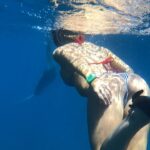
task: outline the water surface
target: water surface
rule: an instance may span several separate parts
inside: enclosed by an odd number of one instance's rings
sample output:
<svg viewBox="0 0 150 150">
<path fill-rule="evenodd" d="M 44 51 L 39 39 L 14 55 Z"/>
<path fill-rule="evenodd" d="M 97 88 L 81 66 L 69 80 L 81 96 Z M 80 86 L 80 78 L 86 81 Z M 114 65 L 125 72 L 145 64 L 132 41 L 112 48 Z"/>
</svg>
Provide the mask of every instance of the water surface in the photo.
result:
<svg viewBox="0 0 150 150">
<path fill-rule="evenodd" d="M 53 27 L 54 16 L 56 9 L 51 7 L 47 0 L 13 0 L 15 1 L 7 0 L 2 0 L 0 3 L 0 16 L 1 20 L 0 27 L 0 50 L 1 48 L 0 63 L 1 72 L 0 79 L 0 135 L 0 149 L 5 150 L 50 150 L 57 150 L 61 149 L 68 150 L 73 149 L 71 150 L 83 149 L 90 150 L 88 139 L 86 116 L 86 98 L 80 97 L 75 89 L 66 86 L 62 81 L 59 74 L 59 66 L 51 59 L 51 65 L 55 66 L 57 74 L 53 81 L 45 91 L 40 95 L 31 99 L 31 100 L 24 102 L 23 99 L 32 93 L 41 75 L 47 66 L 46 53 L 47 48 L 49 48 L 51 52 L 54 50 L 55 46 L 51 39 L 50 32 Z M 150 84 L 149 58 L 150 54 L 150 38 L 149 33 L 143 34 L 129 34 L 131 33 L 120 35 L 102 35 L 90 36 L 87 40 L 111 49 L 115 53 L 130 65 L 132 66 L 135 71 L 143 77 Z M 145 27 L 141 24 L 136 32 L 141 33 Z M 146 29 L 148 29 L 149 17 L 149 13 L 144 16 L 148 16 L 146 20 L 143 24 L 147 24 Z"/>
</svg>

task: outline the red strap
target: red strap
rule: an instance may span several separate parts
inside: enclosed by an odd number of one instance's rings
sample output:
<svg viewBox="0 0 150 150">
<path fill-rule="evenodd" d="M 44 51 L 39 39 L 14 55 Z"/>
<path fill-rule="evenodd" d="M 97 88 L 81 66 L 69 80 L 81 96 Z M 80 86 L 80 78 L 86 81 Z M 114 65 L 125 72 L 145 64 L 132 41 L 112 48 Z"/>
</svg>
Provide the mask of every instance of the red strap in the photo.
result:
<svg viewBox="0 0 150 150">
<path fill-rule="evenodd" d="M 111 57 L 109 57 L 104 60 L 100 62 L 90 63 L 88 64 L 105 64 L 109 63 L 113 61 L 113 58 Z"/>
<path fill-rule="evenodd" d="M 85 39 L 84 35 L 80 34 L 82 35 L 78 35 L 75 39 L 74 42 L 80 44 L 80 46 L 83 42 L 84 44 Z"/>
</svg>

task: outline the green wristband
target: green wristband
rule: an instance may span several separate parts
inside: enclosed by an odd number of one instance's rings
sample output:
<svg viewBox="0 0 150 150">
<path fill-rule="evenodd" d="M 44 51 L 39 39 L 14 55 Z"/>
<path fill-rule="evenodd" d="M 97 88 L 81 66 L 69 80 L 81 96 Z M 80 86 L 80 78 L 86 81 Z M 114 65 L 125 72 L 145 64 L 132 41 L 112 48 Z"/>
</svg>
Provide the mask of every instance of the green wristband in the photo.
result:
<svg viewBox="0 0 150 150">
<path fill-rule="evenodd" d="M 96 76 L 93 72 L 91 75 L 90 73 L 87 77 L 86 75 L 86 80 L 89 84 L 90 83 L 96 78 Z"/>
</svg>

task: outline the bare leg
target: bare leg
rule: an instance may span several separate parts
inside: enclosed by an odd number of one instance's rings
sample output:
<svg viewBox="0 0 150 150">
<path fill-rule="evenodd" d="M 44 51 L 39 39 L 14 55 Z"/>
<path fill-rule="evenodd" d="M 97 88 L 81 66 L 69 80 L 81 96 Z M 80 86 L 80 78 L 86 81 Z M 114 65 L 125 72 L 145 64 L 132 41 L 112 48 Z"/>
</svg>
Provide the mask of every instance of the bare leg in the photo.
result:
<svg viewBox="0 0 150 150">
<path fill-rule="evenodd" d="M 106 107 L 99 102 L 101 101 L 89 95 L 93 95 L 92 94 L 89 89 L 89 86 L 85 80 L 82 76 L 75 72 L 73 75 L 71 73 L 70 77 L 72 76 L 71 80 L 70 80 L 77 89 L 79 93 L 83 96 L 87 96 L 89 97 L 88 104 L 88 111 L 87 109 L 88 115 L 88 121 L 89 131 L 90 141 L 92 148 L 92 150 L 99 150 L 104 141 L 118 126 L 122 121 L 123 117 L 123 110 L 127 116 L 129 109 L 128 105 L 131 104 L 131 99 L 126 106 L 124 111 L 122 100 L 122 95 L 121 93 L 120 98 L 118 97 L 112 100 L 112 104 L 108 107 Z M 147 140 L 148 126 L 147 126 L 143 128 L 134 136 L 134 137 L 131 141 L 128 147 L 128 150 L 146 150 Z M 133 74 L 131 74 L 128 79 L 129 95 L 130 98 L 137 90 L 143 89 L 144 91 L 143 95 L 148 95 L 148 87 L 146 83 L 140 76 Z M 113 91 L 116 93 L 112 93 L 114 98 L 114 96 L 119 92 Z M 116 81 L 112 80 L 113 81 L 115 86 Z M 123 88 L 122 90 L 118 89 L 122 93 Z M 65 69 L 63 72 L 66 73 Z M 107 80 L 104 81 L 107 82 Z M 70 78 L 65 78 L 68 79 Z"/>
<path fill-rule="evenodd" d="M 138 131 L 150 122 L 150 112 L 145 114 L 144 111 L 145 111 L 144 107 L 143 109 L 141 108 L 140 110 L 140 107 L 138 109 L 138 105 L 134 106 L 133 108 L 132 106 L 132 111 L 130 111 L 128 116 L 126 116 L 119 126 L 116 129 L 104 142 L 100 150 L 110 150 L 108 149 L 117 150 L 127 150 L 128 145 L 131 140 Z M 150 104 L 150 100 L 147 96 L 135 99 L 134 98 L 134 103 L 136 100 L 140 100 L 141 101 L 139 106 L 142 104 L 143 107 L 145 104 L 145 108 L 147 107 L 146 113 Z M 141 149 L 143 147 L 138 147 L 138 149 Z M 136 142 L 138 142 L 137 140 Z"/>
<path fill-rule="evenodd" d="M 89 130 L 90 140 L 92 147 L 93 150 L 99 150 L 100 147 L 103 142 L 111 133 L 114 129 L 118 127 L 118 126 L 121 122 L 123 117 L 122 111 L 123 111 L 122 99 L 118 100 L 117 99 L 112 101 L 114 103 L 107 108 L 100 104 L 98 99 L 92 98 L 94 97 L 89 97 L 88 104 L 88 120 Z M 142 128 L 134 137 L 128 146 L 128 150 L 146 150 L 147 140 L 148 126 Z M 139 76 L 132 73 L 129 77 L 128 81 L 129 85 L 128 84 L 129 90 L 129 97 L 130 97 L 137 91 L 141 89 L 145 89 L 143 95 L 148 95 L 149 90 L 148 86 L 144 80 Z M 76 73 L 76 80 L 75 84 L 80 94 L 81 93 L 85 93 L 87 94 L 83 96 L 88 96 L 87 93 L 88 86 L 83 77 Z M 130 100 L 127 105 L 125 109 L 126 113 L 127 116 L 129 109 L 128 105 L 131 104 L 131 100 Z"/>
<path fill-rule="evenodd" d="M 88 102 L 88 111 L 87 109 L 88 115 L 88 119 L 89 133 L 92 150 L 100 150 L 101 145 L 102 145 L 105 140 L 118 126 L 121 122 L 123 118 L 123 108 L 124 110 L 123 101 L 123 97 L 125 93 L 125 83 L 123 79 L 119 76 L 111 74 L 105 74 L 107 75 L 103 77 L 101 81 L 102 85 L 103 83 L 105 84 L 104 91 L 107 87 L 110 91 L 112 96 L 111 98 L 112 104 L 108 106 L 105 106 L 101 104 L 99 99 L 96 99 L 93 95 L 89 97 Z"/>
<path fill-rule="evenodd" d="M 99 102 L 92 98 L 88 100 L 88 121 L 89 131 L 90 141 L 92 148 L 92 150 L 100 150 L 100 148 L 106 138 L 114 131 L 117 126 L 121 123 L 123 115 L 123 107 L 121 103 L 117 103 L 117 101 L 113 101 L 111 105 L 107 108 L 105 108 L 99 104 Z"/>
<path fill-rule="evenodd" d="M 130 97 L 136 92 L 142 89 L 144 90 L 143 95 L 148 96 L 149 94 L 149 88 L 147 84 L 140 76 L 135 74 L 131 74 L 128 79 L 128 83 L 129 91 L 130 91 L 129 93 L 129 97 Z M 147 137 L 149 126 L 148 124 L 147 126 L 146 126 L 139 131 L 133 138 L 130 143 L 127 150 L 146 150 L 147 144 Z M 129 104 L 131 104 L 132 103 L 131 98 L 125 108 L 125 116 L 128 115 L 128 112 L 130 108 L 129 109 Z"/>
<path fill-rule="evenodd" d="M 92 150 L 99 150 L 103 142 L 111 132 L 113 132 L 117 126 L 121 123 L 123 116 L 123 103 L 121 99 L 119 99 L 118 95 L 115 95 L 115 93 L 117 91 L 113 91 L 114 93 L 111 93 L 115 96 L 112 97 L 114 98 L 112 104 L 108 107 L 104 106 L 101 102 L 100 104 L 100 100 L 92 96 L 92 92 L 90 91 L 89 86 L 85 80 L 82 76 L 76 73 L 73 74 L 74 79 L 71 78 L 71 74 L 69 78 L 67 73 L 67 78 L 65 78 L 65 74 L 65 70 L 62 68 L 63 71 L 61 71 L 64 75 L 62 75 L 64 81 L 67 83 L 69 79 L 77 89 L 82 96 L 88 96 L 88 105 L 87 109 L 88 116 L 88 120 L 89 134 Z M 118 76 L 117 79 L 106 79 L 114 82 L 114 84 L 111 84 L 111 86 L 115 86 L 116 85 L 115 83 L 122 82 L 122 78 L 121 80 Z M 117 86 L 116 90 L 120 90 L 121 94 L 123 90 L 118 88 Z M 106 80 L 104 81 L 107 82 Z"/>
</svg>

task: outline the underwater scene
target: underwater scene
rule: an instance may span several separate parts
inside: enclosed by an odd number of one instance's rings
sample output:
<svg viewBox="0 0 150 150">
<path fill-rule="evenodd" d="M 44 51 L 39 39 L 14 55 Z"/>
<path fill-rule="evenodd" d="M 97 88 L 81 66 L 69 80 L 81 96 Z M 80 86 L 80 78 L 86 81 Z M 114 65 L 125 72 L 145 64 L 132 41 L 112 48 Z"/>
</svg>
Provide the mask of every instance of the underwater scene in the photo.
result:
<svg viewBox="0 0 150 150">
<path fill-rule="evenodd" d="M 1 0 L 0 3 L 0 69 L 0 149 L 3 150 L 100 150 L 150 150 L 150 137 L 149 133 L 150 113 L 150 93 L 149 89 L 150 83 L 150 0 L 50 0 Z"/>
</svg>

